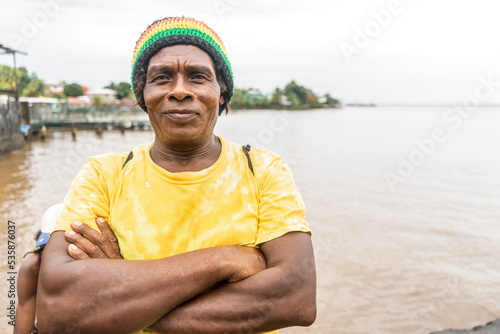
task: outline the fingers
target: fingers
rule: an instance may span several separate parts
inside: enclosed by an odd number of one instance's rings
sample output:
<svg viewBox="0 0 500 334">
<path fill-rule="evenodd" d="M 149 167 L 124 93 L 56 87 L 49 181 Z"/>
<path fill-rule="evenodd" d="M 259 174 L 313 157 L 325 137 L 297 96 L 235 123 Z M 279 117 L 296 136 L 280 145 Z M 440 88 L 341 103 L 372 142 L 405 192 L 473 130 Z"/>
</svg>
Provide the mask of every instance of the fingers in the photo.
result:
<svg viewBox="0 0 500 334">
<path fill-rule="evenodd" d="M 89 258 L 89 256 L 75 245 L 74 244 L 70 244 L 68 247 L 68 253 L 70 256 L 76 260 L 90 259 Z"/>
<path fill-rule="evenodd" d="M 76 232 L 72 230 L 66 230 L 65 233 L 65 237 L 67 241 L 74 245 L 77 249 L 72 248 L 73 254 L 75 254 L 80 252 L 84 252 L 87 256 L 83 258 L 106 258 L 106 256 L 97 245 L 92 242 L 87 238 Z M 78 255 L 79 259 L 81 259 L 82 255 Z M 95 233 L 99 234 L 96 230 Z M 68 247 L 68 253 L 70 250 Z"/>
<path fill-rule="evenodd" d="M 117 239 L 106 221 L 102 218 L 98 216 L 96 223 L 102 234 L 85 224 L 75 221 L 71 223 L 72 230 L 66 231 L 65 236 L 67 241 L 75 245 L 89 257 L 94 258 L 124 259 L 121 255 Z"/>
<path fill-rule="evenodd" d="M 113 254 L 109 254 L 108 257 L 111 256 L 110 258 L 123 258 L 121 255 L 119 246 L 118 241 L 114 233 L 111 229 L 109 225 L 102 217 L 98 217 L 97 219 L 96 217 L 96 223 L 102 234 L 109 242 L 113 251 Z"/>
</svg>

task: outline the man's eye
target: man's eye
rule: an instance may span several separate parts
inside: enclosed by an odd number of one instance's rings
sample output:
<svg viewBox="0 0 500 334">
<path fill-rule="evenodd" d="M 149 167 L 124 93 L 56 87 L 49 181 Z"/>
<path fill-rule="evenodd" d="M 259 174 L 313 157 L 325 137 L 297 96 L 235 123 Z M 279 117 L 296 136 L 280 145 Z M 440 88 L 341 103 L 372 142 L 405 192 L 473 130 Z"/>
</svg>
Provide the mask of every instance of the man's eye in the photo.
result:
<svg viewBox="0 0 500 334">
<path fill-rule="evenodd" d="M 162 74 L 158 74 L 153 77 L 153 81 L 164 81 L 169 79 L 168 75 Z"/>
<path fill-rule="evenodd" d="M 204 75 L 198 74 L 194 75 L 192 78 L 195 80 L 207 80 L 207 79 Z"/>
</svg>

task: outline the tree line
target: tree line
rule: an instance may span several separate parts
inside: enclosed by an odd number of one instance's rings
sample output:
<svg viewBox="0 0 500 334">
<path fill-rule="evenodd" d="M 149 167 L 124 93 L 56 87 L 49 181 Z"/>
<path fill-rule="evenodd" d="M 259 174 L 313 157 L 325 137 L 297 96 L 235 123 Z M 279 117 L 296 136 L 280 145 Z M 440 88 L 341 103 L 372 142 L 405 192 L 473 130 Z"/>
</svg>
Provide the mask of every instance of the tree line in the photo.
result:
<svg viewBox="0 0 500 334">
<path fill-rule="evenodd" d="M 20 96 L 28 96 L 30 97 L 43 96 L 48 87 L 43 80 L 39 78 L 35 73 L 29 73 L 25 67 L 21 67 L 17 69 L 18 82 L 19 86 L 19 92 Z M 14 69 L 8 66 L 4 65 L 0 65 L 0 90 L 9 91 L 13 92 L 16 90 Z"/>
<path fill-rule="evenodd" d="M 49 86 L 33 72 L 31 75 L 25 67 L 18 67 L 17 71 L 19 90 L 19 95 L 22 97 L 53 97 L 61 99 L 69 97 L 75 97 L 85 95 L 84 87 L 76 83 L 68 83 L 63 82 L 64 86 L 63 92 L 58 94 L 52 94 L 49 89 Z M 15 91 L 15 77 L 13 68 L 5 65 L 0 65 L 0 90 L 9 91 Z M 131 84 L 124 82 L 117 83 L 111 82 L 108 86 L 104 87 L 115 91 L 116 95 L 119 100 L 125 97 L 134 98 L 131 88 Z"/>
<path fill-rule="evenodd" d="M 292 81 L 286 85 L 284 89 L 276 88 L 271 95 L 263 95 L 258 89 L 240 89 L 236 88 L 229 107 L 235 109 L 280 109 L 284 108 L 295 109 L 308 109 L 328 107 L 340 107 L 340 101 L 332 97 L 328 94 L 320 97 L 311 90 Z"/>
<path fill-rule="evenodd" d="M 307 109 L 327 107 L 336 107 L 340 106 L 340 101 L 332 97 L 328 93 L 320 97 L 311 90 L 298 84 L 294 81 L 290 81 L 283 89 L 277 88 L 269 95 L 264 95 L 257 89 L 242 89 L 236 88 L 229 107 L 236 110 L 245 109 L 280 109 L 284 108 L 295 109 Z M 34 73 L 29 73 L 25 67 L 21 67 L 17 69 L 20 96 L 33 97 L 48 96 L 62 99 L 84 95 L 84 90 L 82 86 L 76 83 L 65 84 L 63 92 L 54 95 L 50 93 L 48 85 Z M 5 65 L 0 65 L 0 90 L 9 91 L 15 91 L 15 82 L 14 69 Z M 116 83 L 112 82 L 104 88 L 115 90 L 118 101 L 124 98 L 134 99 L 130 83 L 124 82 Z M 99 104 L 99 101 L 90 101 L 94 104 Z"/>
</svg>

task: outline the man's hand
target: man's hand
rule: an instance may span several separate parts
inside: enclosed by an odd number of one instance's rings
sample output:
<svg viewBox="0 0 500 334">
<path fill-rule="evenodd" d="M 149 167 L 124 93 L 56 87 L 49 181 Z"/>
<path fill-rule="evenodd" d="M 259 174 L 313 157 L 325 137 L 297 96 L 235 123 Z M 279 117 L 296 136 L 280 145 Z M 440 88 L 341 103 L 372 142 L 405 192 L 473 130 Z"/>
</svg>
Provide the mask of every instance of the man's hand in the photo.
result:
<svg viewBox="0 0 500 334">
<path fill-rule="evenodd" d="M 243 246 L 231 246 L 230 250 L 232 254 L 237 255 L 237 261 L 232 268 L 235 268 L 231 276 L 225 280 L 232 283 L 237 282 L 254 275 L 263 270 L 267 268 L 266 260 L 262 252 L 256 248 Z"/>
<path fill-rule="evenodd" d="M 68 247 L 68 254 L 76 260 L 95 258 L 122 259 L 118 242 L 113 232 L 106 221 L 101 217 L 96 217 L 96 223 L 101 233 L 86 225 L 76 221 L 71 223 L 72 229 L 65 232 L 65 238 L 70 244 Z"/>
</svg>

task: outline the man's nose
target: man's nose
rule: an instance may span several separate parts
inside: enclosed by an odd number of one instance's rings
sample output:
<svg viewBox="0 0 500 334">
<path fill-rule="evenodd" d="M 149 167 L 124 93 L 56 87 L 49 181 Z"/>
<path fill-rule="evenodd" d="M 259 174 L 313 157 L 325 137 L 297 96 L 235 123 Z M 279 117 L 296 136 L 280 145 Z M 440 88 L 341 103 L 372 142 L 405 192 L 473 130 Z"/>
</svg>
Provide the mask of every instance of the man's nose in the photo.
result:
<svg viewBox="0 0 500 334">
<path fill-rule="evenodd" d="M 178 77 L 174 82 L 174 84 L 171 91 L 169 92 L 168 97 L 170 99 L 175 99 L 179 101 L 183 101 L 185 99 L 189 99 L 193 97 L 193 95 L 189 88 L 185 78 L 181 77 Z"/>
</svg>

